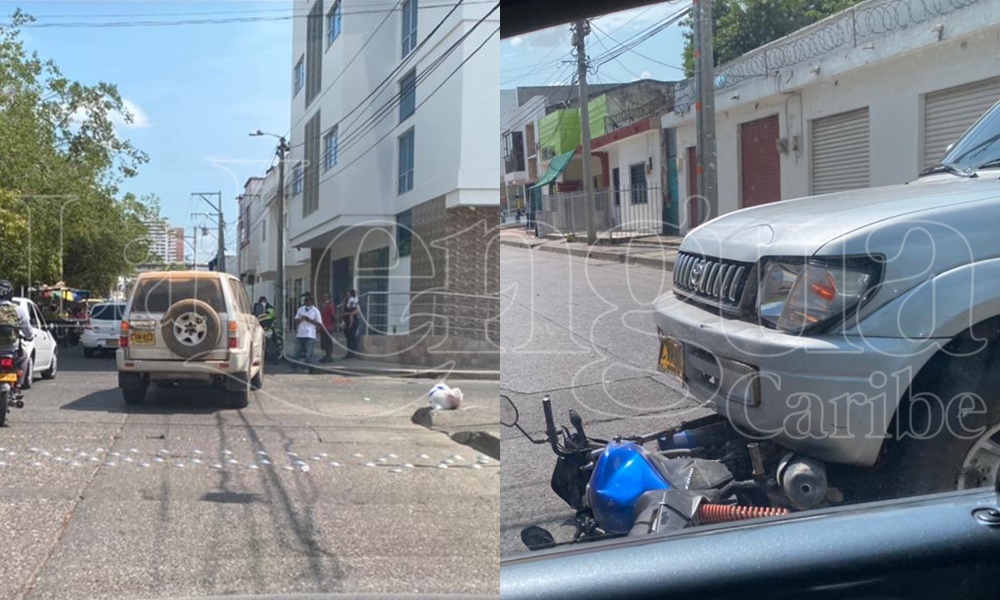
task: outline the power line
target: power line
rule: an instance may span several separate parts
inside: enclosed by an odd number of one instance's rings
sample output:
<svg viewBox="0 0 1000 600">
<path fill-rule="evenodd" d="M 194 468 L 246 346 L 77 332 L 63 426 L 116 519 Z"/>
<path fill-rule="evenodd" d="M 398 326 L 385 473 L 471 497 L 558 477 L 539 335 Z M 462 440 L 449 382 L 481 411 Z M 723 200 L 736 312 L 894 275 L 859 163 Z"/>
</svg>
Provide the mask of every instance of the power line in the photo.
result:
<svg viewBox="0 0 1000 600">
<path fill-rule="evenodd" d="M 373 130 L 398 107 L 405 92 L 401 89 L 399 90 L 359 125 L 355 127 L 362 115 L 348 123 L 347 119 L 364 107 L 368 106 L 368 101 L 381 90 L 376 89 L 350 111 L 339 119 L 336 124 L 320 132 L 320 136 L 324 136 L 335 128 L 339 129 L 342 124 L 347 132 L 344 137 L 338 139 L 338 153 L 345 151 L 352 146 L 352 142 L 363 137 Z M 419 89 L 419 85 L 428 79 L 461 44 L 474 33 L 477 28 L 495 12 L 499 9 L 499 2 L 495 2 L 493 8 L 477 21 L 475 25 L 435 59 L 430 65 L 419 74 L 414 86 L 414 93 Z M 390 77 L 386 78 L 383 82 L 390 81 L 395 73 L 390 73 Z M 297 147 L 305 146 L 304 142 L 292 146 Z M 433 35 L 433 30 L 424 42 Z"/>
<path fill-rule="evenodd" d="M 383 121 L 400 105 L 406 92 L 401 87 L 398 92 L 372 114 L 359 126 L 349 131 L 348 136 L 342 143 L 344 148 L 350 147 L 352 141 L 361 137 L 372 131 Z M 462 43 L 500 6 L 498 2 L 495 8 L 484 16 L 467 32 L 442 53 L 425 69 L 418 76 L 414 85 L 414 95 L 421 84 L 429 78 Z M 360 119 L 355 119 L 345 127 L 352 128 Z"/>
<path fill-rule="evenodd" d="M 312 102 L 319 102 L 341 78 L 348 69 L 363 52 L 367 46 L 376 36 L 378 32 L 387 21 L 392 14 L 393 9 L 386 12 L 386 16 L 381 20 L 376 28 L 371 33 L 360 48 L 340 71 L 334 80 L 328 84 L 318 96 Z M 300 124 L 308 113 L 308 111 L 304 111 L 302 116 L 296 122 L 292 124 L 287 135 L 289 135 L 294 128 Z M 445 18 L 451 15 L 454 10 L 458 5 L 455 5 Z M 397 8 L 402 2 L 402 0 L 398 0 L 395 5 Z M 463 0 L 459 0 L 460 5 Z"/>
<path fill-rule="evenodd" d="M 475 56 L 476 56 L 489 41 L 501 31 L 498 25 L 483 42 L 482 42 L 465 58 L 461 62 L 457 67 L 446 76 L 444 80 L 421 101 L 415 108 L 415 113 L 427 102 L 459 71 Z M 395 132 L 390 130 L 352 160 L 341 167 L 338 171 L 327 176 L 320 180 L 320 184 L 324 183 L 343 170 L 353 165 Z M 473 28 L 477 27 L 484 21 L 480 20 Z M 496 6 L 499 7 L 499 1 Z"/>
<path fill-rule="evenodd" d="M 155 13 L 64 15 L 35 15 L 36 21 L 19 25 L 23 28 L 107 28 L 154 27 L 235 24 L 262 22 L 288 21 L 294 19 L 309 18 L 309 14 L 294 14 L 274 15 L 256 14 L 263 12 L 276 12 L 280 10 L 287 12 L 287 9 L 251 9 L 246 11 L 197 11 L 181 13 Z M 395 7 L 388 9 L 367 8 L 356 10 L 343 10 L 342 15 L 380 14 L 387 11 L 391 14 L 402 9 Z M 42 19 L 69 18 L 84 19 L 99 18 L 129 18 L 142 20 L 131 20 L 96 22 L 77 21 L 43 22 Z M 424 4 L 417 5 L 418 10 L 427 10 L 450 7 L 450 3 L 428 5 Z M 467 4 L 491 4 L 496 0 L 465 0 Z M 164 16 L 176 16 L 193 17 L 185 19 L 164 20 L 159 18 Z M 231 15 L 248 14 L 251 16 L 239 16 L 219 17 L 219 15 Z M 214 18 L 196 18 L 210 15 Z"/>
<path fill-rule="evenodd" d="M 435 26 L 427 36 L 393 69 L 372 90 L 367 96 L 347 113 L 341 117 L 334 127 L 338 127 L 340 122 L 344 121 L 367 104 L 373 97 L 382 92 L 388 82 L 392 81 L 413 58 L 444 24 L 465 0 L 458 0 L 449 11 Z M 304 120 L 309 113 L 307 111 L 289 128 L 288 135 Z M 332 82 L 317 96 L 316 100 L 322 99 L 332 88 Z M 333 126 L 319 133 L 323 136 L 334 128 Z M 291 145 L 292 148 L 304 145 L 304 144 Z M 495 11 L 499 4 L 498 4 L 489 14 Z"/>
<path fill-rule="evenodd" d="M 632 48 L 630 51 L 635 54 L 645 59 L 660 65 L 675 69 L 681 71 L 685 70 L 683 68 L 654 59 Z M 595 24 L 591 26 L 612 42 L 618 45 L 622 44 Z M 601 39 L 598 36 L 598 41 L 606 51 L 610 52 Z"/>
<path fill-rule="evenodd" d="M 614 62 L 625 71 L 633 76 L 637 79 L 645 79 L 642 76 L 635 73 L 627 67 L 617 58 L 614 58 Z M 609 53 L 611 52 L 600 37 L 595 37 L 595 38 L 605 51 Z M 597 26 L 591 25 L 595 28 Z M 602 31 L 599 28 L 598 31 Z"/>
</svg>

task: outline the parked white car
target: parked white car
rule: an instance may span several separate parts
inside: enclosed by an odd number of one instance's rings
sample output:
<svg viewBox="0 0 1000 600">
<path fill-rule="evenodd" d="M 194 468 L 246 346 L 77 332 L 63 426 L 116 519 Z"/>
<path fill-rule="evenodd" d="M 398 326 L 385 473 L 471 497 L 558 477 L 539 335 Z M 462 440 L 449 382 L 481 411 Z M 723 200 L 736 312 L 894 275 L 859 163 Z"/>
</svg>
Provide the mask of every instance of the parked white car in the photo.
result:
<svg viewBox="0 0 1000 600">
<path fill-rule="evenodd" d="M 57 343 L 53 335 L 49 332 L 48 327 L 36 304 L 29 299 L 21 297 L 14 297 L 12 301 L 27 309 L 34 337 L 32 341 L 23 342 L 24 351 L 29 355 L 28 371 L 30 375 L 26 379 L 25 388 L 29 388 L 36 375 L 40 376 L 45 379 L 54 379 L 57 372 Z"/>
<path fill-rule="evenodd" d="M 125 302 L 109 302 L 94 305 L 91 310 L 88 323 L 84 328 L 80 343 L 84 346 L 84 355 L 89 358 L 98 353 L 113 352 L 118 348 L 121 329 L 121 323 L 126 306 Z"/>
</svg>

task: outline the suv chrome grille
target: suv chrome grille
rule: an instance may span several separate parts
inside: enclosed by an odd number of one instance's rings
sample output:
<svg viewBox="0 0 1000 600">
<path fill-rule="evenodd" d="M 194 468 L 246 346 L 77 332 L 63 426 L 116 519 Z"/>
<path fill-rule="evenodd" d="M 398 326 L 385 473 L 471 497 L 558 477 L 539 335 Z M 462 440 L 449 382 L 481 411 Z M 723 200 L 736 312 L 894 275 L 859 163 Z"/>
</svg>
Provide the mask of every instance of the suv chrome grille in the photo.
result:
<svg viewBox="0 0 1000 600">
<path fill-rule="evenodd" d="M 734 307 L 738 305 L 752 266 L 746 263 L 703 257 L 681 251 L 675 264 L 673 284 L 675 289 L 689 295 Z"/>
</svg>

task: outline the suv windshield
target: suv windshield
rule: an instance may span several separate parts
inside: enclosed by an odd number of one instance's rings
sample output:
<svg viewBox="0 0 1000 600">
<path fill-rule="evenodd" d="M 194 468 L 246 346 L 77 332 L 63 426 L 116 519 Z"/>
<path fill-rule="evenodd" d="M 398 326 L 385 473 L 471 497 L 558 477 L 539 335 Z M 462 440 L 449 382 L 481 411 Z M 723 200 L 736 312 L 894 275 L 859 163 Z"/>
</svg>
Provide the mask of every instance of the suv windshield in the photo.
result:
<svg viewBox="0 0 1000 600">
<path fill-rule="evenodd" d="M 994 106 L 970 128 L 947 154 L 941 163 L 948 165 L 956 165 L 963 168 L 973 170 L 989 166 L 1000 166 L 1000 102 Z"/>
<path fill-rule="evenodd" d="M 104 304 L 102 305 L 96 305 L 93 309 L 90 315 L 90 319 L 95 320 L 112 320 L 116 321 L 122 319 L 124 308 L 124 304 Z"/>
<path fill-rule="evenodd" d="M 165 278 L 163 279 L 148 279 L 139 283 L 136 288 L 132 303 L 132 312 L 159 313 L 165 313 L 177 301 L 187 299 L 197 299 L 207 303 L 217 312 L 226 312 L 222 290 L 217 279 L 205 278 Z"/>
</svg>

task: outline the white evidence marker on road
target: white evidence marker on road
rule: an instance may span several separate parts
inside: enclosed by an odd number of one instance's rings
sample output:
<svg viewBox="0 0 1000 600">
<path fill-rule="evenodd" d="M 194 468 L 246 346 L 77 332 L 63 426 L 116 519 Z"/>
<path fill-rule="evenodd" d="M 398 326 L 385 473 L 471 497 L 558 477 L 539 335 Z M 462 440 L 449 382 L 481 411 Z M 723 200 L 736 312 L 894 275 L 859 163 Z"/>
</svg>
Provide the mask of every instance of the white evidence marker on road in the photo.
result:
<svg viewBox="0 0 1000 600">
<path fill-rule="evenodd" d="M 375 463 L 371 462 L 367 462 L 362 466 L 369 467 L 376 467 L 377 465 Z"/>
<path fill-rule="evenodd" d="M 360 453 L 355 453 L 351 456 L 354 458 L 363 458 L 363 455 Z"/>
<path fill-rule="evenodd" d="M 342 466 L 341 463 L 334 461 L 333 461 L 328 464 L 332 467 L 338 467 Z"/>
</svg>

